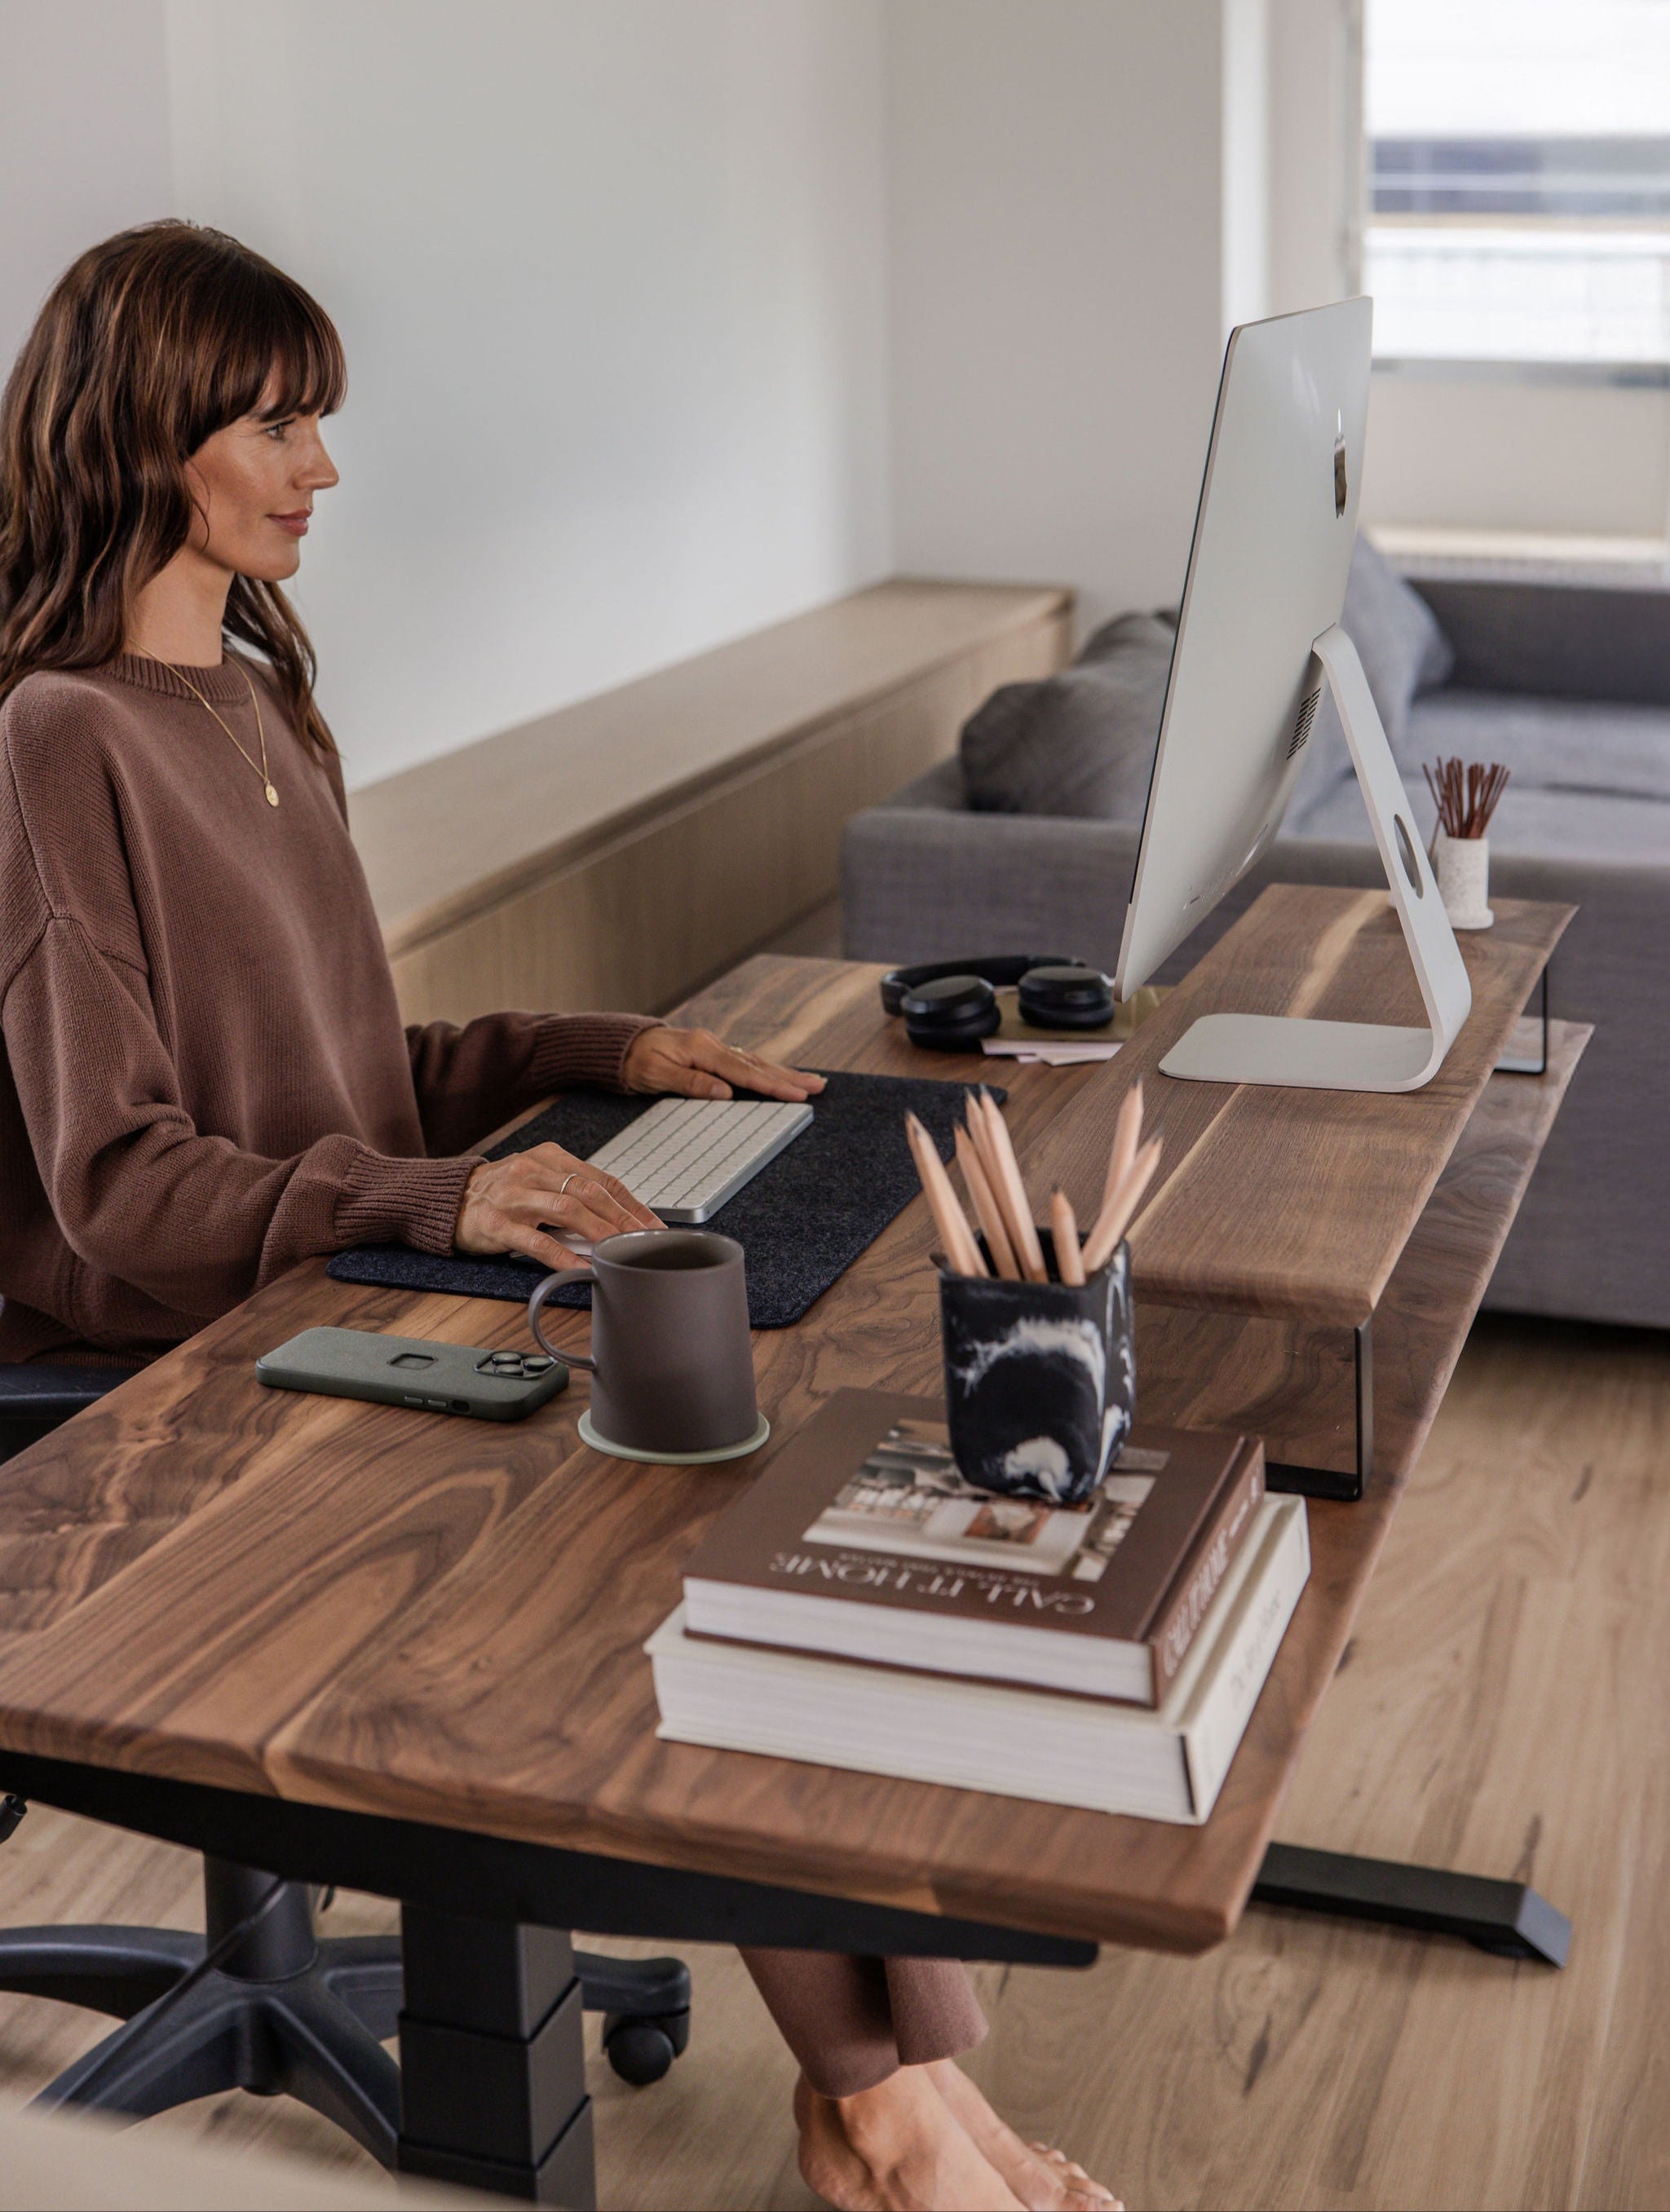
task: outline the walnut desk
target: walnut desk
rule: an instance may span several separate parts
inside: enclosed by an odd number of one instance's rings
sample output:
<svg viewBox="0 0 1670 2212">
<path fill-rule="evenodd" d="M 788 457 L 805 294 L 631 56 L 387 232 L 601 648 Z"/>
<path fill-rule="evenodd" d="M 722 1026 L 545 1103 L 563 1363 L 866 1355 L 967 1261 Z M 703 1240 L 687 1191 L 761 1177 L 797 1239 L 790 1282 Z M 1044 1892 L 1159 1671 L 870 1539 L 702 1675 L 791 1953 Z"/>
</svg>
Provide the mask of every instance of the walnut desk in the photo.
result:
<svg viewBox="0 0 1670 2212">
<path fill-rule="evenodd" d="M 1011 1127 L 1035 1191 L 1059 1182 L 1089 1214 L 1120 1098 L 1139 1073 L 1166 1145 L 1164 1170 L 1135 1228 L 1141 1386 L 1150 1414 L 1267 1425 L 1297 1468 L 1356 1469 L 1356 1407 L 1368 1386 L 1348 1346 L 1373 1323 L 1377 1401 L 1362 1498 L 1312 1505 L 1313 1574 L 1211 1821 L 1191 1830 L 658 1741 L 645 1638 L 677 1601 L 681 1565 L 714 1516 L 758 1469 L 647 1469 L 598 1456 L 577 1440 L 584 1381 L 513 1429 L 258 1387 L 254 1358 L 306 1325 L 324 1322 L 494 1346 L 521 1340 L 514 1306 L 331 1283 L 318 1262 L 296 1270 L 0 1470 L 0 1787 L 300 1880 L 364 1887 L 405 1902 L 407 1997 L 435 1921 L 530 1936 L 545 1929 L 1085 1964 L 1101 1941 L 1196 1953 L 1229 1936 L 1262 1872 L 1270 1895 L 1451 1929 L 1524 1956 L 1558 1952 L 1558 1914 L 1511 1884 L 1266 1852 L 1286 1783 L 1342 1649 L 1396 1504 L 1588 1032 L 1553 1024 L 1542 1074 L 1492 1074 L 1569 910 L 1502 902 L 1495 931 L 1465 941 L 1475 1009 L 1443 1072 L 1425 1091 L 1388 1099 L 1171 1084 L 1152 1072 L 1172 1035 L 1204 1004 L 1408 1020 L 1412 986 L 1383 896 L 1282 887 L 1266 892 L 1112 1064 L 1072 1070 L 1005 1069 Z M 761 1398 L 780 1438 L 841 1384 L 938 1389 L 937 1296 L 926 1206 L 911 1206 L 797 1327 L 756 1340 Z M 686 1011 L 745 1044 L 815 1065 L 975 1078 L 989 1062 L 926 1060 L 879 1012 L 873 967 L 761 957 L 700 995 Z M 562 2065 L 534 2045 L 492 2047 L 562 2142 L 500 2180 L 518 2193 L 581 2202 L 590 2184 L 589 2125 L 574 2036 Z"/>
</svg>

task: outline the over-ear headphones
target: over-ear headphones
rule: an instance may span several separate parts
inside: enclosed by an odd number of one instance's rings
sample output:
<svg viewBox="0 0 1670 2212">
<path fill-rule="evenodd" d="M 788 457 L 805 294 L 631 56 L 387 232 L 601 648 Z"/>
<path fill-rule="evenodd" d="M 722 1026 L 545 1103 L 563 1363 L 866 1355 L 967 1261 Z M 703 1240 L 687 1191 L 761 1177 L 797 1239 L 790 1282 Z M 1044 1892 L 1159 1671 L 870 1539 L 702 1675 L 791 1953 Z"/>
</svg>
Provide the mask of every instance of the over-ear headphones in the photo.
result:
<svg viewBox="0 0 1670 2212">
<path fill-rule="evenodd" d="M 911 1042 L 931 1050 L 961 1051 L 996 1031 L 1002 1018 L 996 994 L 998 987 L 1017 987 L 1022 1018 L 1036 1028 L 1096 1030 L 1113 1019 L 1114 1003 L 1110 978 L 1072 957 L 1056 955 L 1003 956 L 926 964 L 891 971 L 880 981 L 882 1004 L 886 1014 L 904 1017 Z"/>
</svg>

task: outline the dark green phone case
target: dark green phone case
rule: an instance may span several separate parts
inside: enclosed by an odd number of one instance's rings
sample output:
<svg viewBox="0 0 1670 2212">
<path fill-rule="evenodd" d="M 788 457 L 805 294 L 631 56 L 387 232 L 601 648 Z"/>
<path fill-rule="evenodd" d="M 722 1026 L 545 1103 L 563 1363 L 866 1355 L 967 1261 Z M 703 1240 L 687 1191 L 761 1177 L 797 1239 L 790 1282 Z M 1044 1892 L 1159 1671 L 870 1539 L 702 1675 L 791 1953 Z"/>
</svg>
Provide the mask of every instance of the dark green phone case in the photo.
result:
<svg viewBox="0 0 1670 2212">
<path fill-rule="evenodd" d="M 495 1351 L 341 1328 L 318 1327 L 302 1332 L 256 1361 L 257 1377 L 270 1387 L 374 1401 L 423 1410 L 501 1421 L 519 1420 L 568 1386 L 569 1368 L 536 1352 Z"/>
</svg>

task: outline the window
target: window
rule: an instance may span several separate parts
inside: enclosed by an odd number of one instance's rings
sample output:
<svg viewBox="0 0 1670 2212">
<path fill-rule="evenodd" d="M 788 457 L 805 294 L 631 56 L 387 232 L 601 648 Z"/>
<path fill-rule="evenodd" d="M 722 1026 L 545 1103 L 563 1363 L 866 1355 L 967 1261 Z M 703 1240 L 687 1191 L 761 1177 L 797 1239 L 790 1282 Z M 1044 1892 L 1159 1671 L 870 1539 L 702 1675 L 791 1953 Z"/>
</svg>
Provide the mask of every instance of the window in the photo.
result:
<svg viewBox="0 0 1670 2212">
<path fill-rule="evenodd" d="M 1670 0 L 1366 0 L 1365 113 L 1369 179 L 1364 237 L 1365 288 L 1375 295 L 1376 357 L 1412 362 L 1509 362 L 1594 367 L 1660 381 L 1670 366 Z"/>
</svg>

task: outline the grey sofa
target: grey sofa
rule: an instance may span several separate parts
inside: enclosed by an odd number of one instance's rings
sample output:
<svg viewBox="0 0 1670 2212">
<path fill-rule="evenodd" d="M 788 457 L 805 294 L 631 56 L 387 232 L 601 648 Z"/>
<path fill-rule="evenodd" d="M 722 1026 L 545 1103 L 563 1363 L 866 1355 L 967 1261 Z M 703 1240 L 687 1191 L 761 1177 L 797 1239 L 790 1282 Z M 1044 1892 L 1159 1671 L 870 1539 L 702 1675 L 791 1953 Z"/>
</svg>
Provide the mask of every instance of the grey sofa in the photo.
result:
<svg viewBox="0 0 1670 2212">
<path fill-rule="evenodd" d="M 1394 747 L 1424 830 L 1433 825 L 1419 763 L 1442 752 L 1507 762 L 1514 775 L 1491 830 L 1491 888 L 1503 896 L 1571 901 L 1580 908 L 1551 969 L 1551 1012 L 1596 1027 L 1491 1285 L 1486 1303 L 1502 1310 L 1600 1322 L 1670 1328 L 1670 1171 L 1663 1135 L 1670 1079 L 1670 589 L 1504 580 L 1430 580 L 1414 578 L 1455 653 L 1449 680 L 1415 697 Z M 848 824 L 842 877 L 845 942 L 849 957 L 897 961 L 1045 946 L 1114 966 L 1135 858 L 1139 822 L 975 811 L 968 805 L 961 762 L 952 759 Z M 1308 769 L 1278 843 L 1169 966 L 1181 975 L 1267 881 L 1372 884 L 1383 880 L 1342 749 L 1332 765 Z"/>
</svg>

